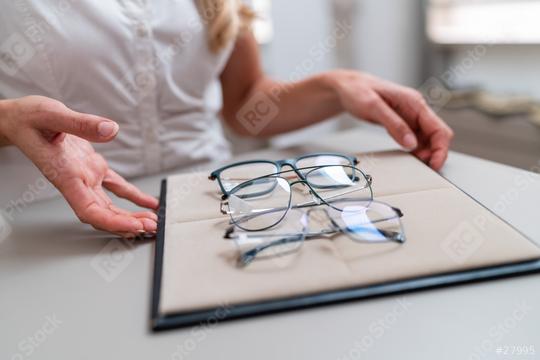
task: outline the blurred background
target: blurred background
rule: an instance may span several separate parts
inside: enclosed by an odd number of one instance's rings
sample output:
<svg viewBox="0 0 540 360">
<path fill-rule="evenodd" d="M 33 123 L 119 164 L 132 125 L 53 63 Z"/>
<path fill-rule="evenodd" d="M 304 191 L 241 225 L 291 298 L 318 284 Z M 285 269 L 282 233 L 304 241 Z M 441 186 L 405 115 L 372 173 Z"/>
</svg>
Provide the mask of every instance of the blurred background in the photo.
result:
<svg viewBox="0 0 540 360">
<path fill-rule="evenodd" d="M 453 150 L 528 169 L 538 164 L 540 152 L 540 28 L 540 0 L 325 0 L 250 0 L 260 17 L 255 26 L 255 33 L 261 48 L 265 70 L 273 77 L 284 80 L 296 80 L 312 74 L 336 67 L 354 68 L 422 91 L 436 112 L 451 125 L 456 134 Z M 379 132 L 384 130 L 344 115 L 329 122 L 270 140 L 272 146 L 281 147 L 307 139 L 322 137 L 330 131 L 344 130 L 354 127 L 361 127 L 366 131 Z M 268 145 L 257 142 L 235 141 L 237 151 Z"/>
</svg>

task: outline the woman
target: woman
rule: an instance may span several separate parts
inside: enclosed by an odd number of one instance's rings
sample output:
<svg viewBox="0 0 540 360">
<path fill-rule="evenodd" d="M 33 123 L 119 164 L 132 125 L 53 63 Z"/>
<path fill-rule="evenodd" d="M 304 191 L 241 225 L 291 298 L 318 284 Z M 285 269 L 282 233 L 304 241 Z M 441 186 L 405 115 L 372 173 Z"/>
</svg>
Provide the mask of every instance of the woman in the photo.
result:
<svg viewBox="0 0 540 360">
<path fill-rule="evenodd" d="M 156 215 L 150 211 L 134 213 L 115 207 L 105 192 L 104 188 L 145 208 L 154 209 L 158 206 L 156 199 L 140 191 L 121 177 L 148 174 L 206 159 L 223 160 L 230 154 L 218 120 L 218 108 L 212 105 L 210 93 L 214 83 L 220 81 L 223 95 L 221 114 L 227 125 L 240 134 L 263 137 L 283 133 L 310 125 L 346 111 L 359 118 L 382 124 L 396 141 L 435 169 L 439 169 L 445 161 L 453 131 L 431 111 L 418 92 L 356 71 L 338 70 L 320 74 L 295 83 L 279 83 L 265 76 L 261 69 L 257 45 L 249 29 L 254 14 L 238 0 L 122 0 L 102 2 L 87 0 L 18 0 L 4 4 L 0 17 L 0 142 L 7 146 L 0 158 L 3 167 L 23 162 L 19 149 L 64 196 L 81 221 L 103 230 L 124 234 L 156 230 Z"/>
</svg>

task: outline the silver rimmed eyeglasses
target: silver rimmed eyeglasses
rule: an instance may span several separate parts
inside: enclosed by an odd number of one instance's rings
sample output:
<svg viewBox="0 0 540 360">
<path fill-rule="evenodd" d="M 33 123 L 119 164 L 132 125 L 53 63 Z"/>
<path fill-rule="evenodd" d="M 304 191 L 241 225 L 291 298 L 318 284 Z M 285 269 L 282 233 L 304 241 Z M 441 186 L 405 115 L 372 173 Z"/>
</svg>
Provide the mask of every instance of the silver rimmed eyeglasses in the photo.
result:
<svg viewBox="0 0 540 360">
<path fill-rule="evenodd" d="M 222 195 L 221 212 L 229 215 L 233 224 L 246 231 L 260 231 L 270 229 L 281 222 L 291 208 L 304 208 L 321 204 L 325 204 L 334 209 L 341 210 L 342 203 L 334 201 L 345 197 L 354 200 L 372 200 L 373 196 L 371 186 L 372 180 L 371 176 L 365 174 L 358 168 L 348 165 L 325 165 L 296 168 L 250 179 L 232 188 Z"/>
<path fill-rule="evenodd" d="M 334 206 L 313 206 L 304 211 L 297 209 L 293 210 L 287 220 L 279 224 L 279 228 L 266 232 L 247 232 L 232 226 L 226 231 L 224 238 L 234 240 L 239 253 L 238 265 L 242 267 L 248 265 L 254 260 L 287 255 L 298 251 L 306 241 L 319 239 L 333 240 L 339 235 L 343 234 L 350 240 L 360 243 L 393 243 L 402 244 L 406 240 L 401 221 L 403 214 L 401 210 L 382 202 L 370 200 L 341 199 L 329 202 Z"/>
</svg>

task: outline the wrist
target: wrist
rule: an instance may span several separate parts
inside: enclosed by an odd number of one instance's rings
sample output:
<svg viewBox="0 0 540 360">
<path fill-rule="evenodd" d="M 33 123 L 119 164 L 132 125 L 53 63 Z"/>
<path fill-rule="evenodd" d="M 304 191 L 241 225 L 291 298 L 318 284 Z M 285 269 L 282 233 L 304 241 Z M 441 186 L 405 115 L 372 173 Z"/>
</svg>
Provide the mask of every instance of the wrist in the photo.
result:
<svg viewBox="0 0 540 360">
<path fill-rule="evenodd" d="M 0 146 L 10 145 L 11 143 L 8 136 L 8 127 L 9 115 L 8 117 L 11 101 L 9 100 L 0 100 Z"/>
<path fill-rule="evenodd" d="M 358 82 L 364 75 L 364 74 L 358 71 L 352 70 L 342 69 L 338 69 L 326 73 L 327 77 L 328 86 L 331 87 L 340 97 L 343 92 L 349 85 L 349 84 Z"/>
<path fill-rule="evenodd" d="M 334 106 L 333 107 L 342 111 L 344 110 L 341 101 L 341 88 L 343 80 L 343 70 L 334 70 L 332 71 L 324 72 L 317 75 L 318 82 L 329 98 Z"/>
</svg>

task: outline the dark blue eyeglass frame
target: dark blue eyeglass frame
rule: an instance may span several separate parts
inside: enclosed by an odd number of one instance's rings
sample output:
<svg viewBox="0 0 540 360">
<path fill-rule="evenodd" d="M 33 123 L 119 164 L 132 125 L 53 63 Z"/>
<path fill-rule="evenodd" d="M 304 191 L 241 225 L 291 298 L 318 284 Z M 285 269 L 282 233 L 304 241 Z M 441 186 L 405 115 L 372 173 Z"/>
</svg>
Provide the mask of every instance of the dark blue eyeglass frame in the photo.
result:
<svg viewBox="0 0 540 360">
<path fill-rule="evenodd" d="M 286 159 L 274 161 L 270 160 L 252 160 L 233 163 L 215 170 L 210 174 L 209 179 L 212 180 L 218 180 L 218 184 L 222 193 L 226 198 L 230 193 L 232 189 L 228 190 L 224 187 L 221 177 L 222 172 L 228 169 L 239 166 L 253 164 L 271 164 L 276 167 L 276 171 L 272 173 L 277 173 L 281 172 L 284 166 L 289 166 L 298 175 L 300 179 L 305 180 L 304 174 L 299 170 L 300 168 L 296 166 L 299 161 L 314 157 L 325 156 L 333 156 L 342 158 L 347 160 L 349 166 L 355 167 L 359 162 L 356 157 L 339 153 L 324 152 L 320 153 L 312 153 L 300 156 L 300 157 Z M 334 165 L 333 163 L 328 165 Z"/>
</svg>

